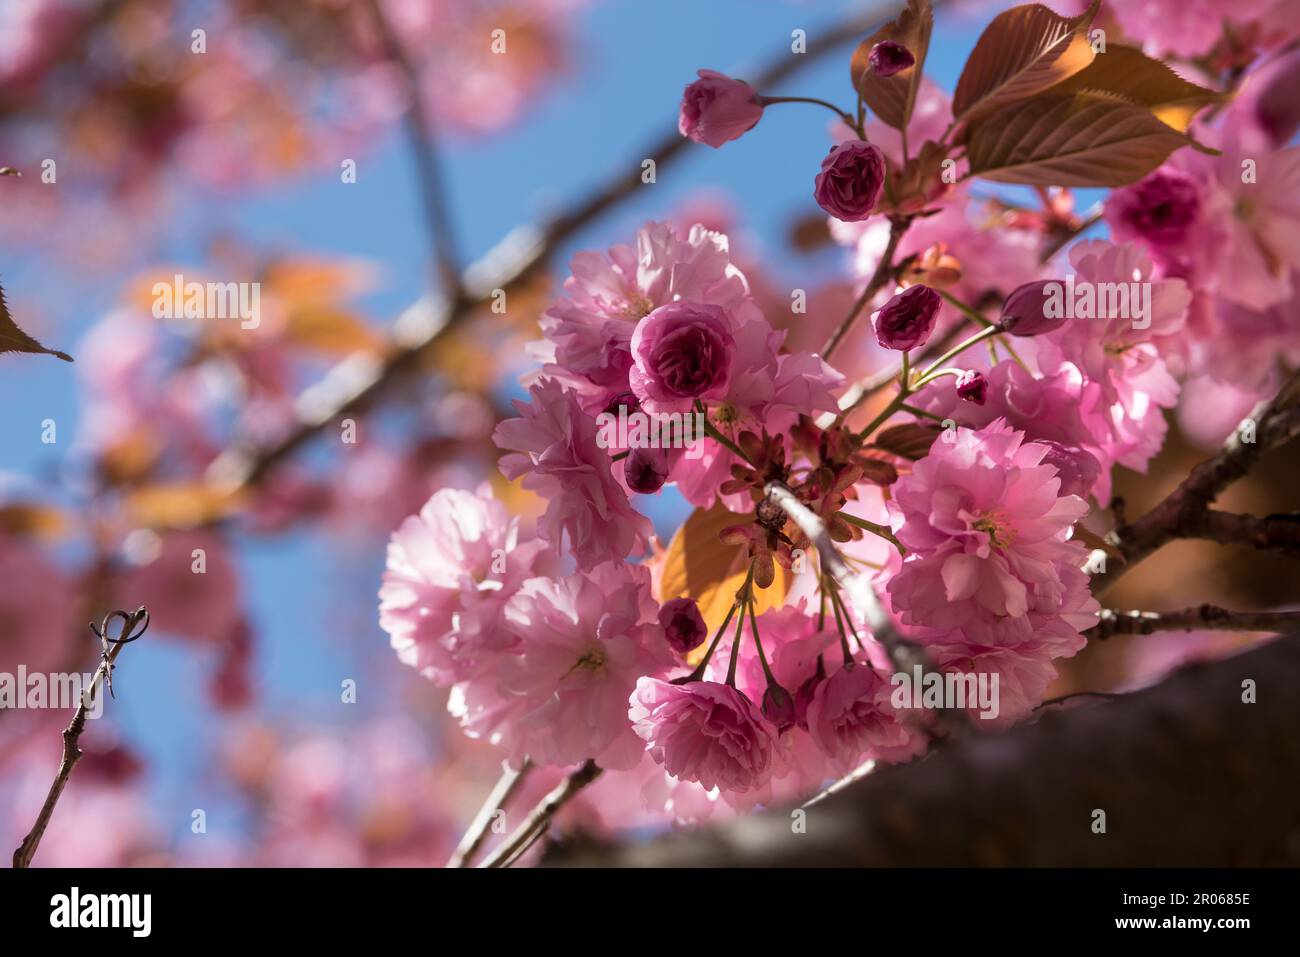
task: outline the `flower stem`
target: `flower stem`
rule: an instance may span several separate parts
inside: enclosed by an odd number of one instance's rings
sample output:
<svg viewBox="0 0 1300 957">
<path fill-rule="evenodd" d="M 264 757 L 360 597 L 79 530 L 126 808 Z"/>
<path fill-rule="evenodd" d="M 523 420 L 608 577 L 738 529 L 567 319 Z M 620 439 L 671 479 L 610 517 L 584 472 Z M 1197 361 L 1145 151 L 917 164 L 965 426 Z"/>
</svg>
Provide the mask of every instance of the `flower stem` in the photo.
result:
<svg viewBox="0 0 1300 957">
<path fill-rule="evenodd" d="M 798 97 L 770 96 L 762 95 L 758 98 L 763 106 L 784 103 L 797 103 L 812 104 L 822 106 L 834 112 L 851 128 L 858 132 L 860 137 L 864 138 L 861 131 L 861 125 L 855 121 L 852 116 L 830 102 L 815 97 Z"/>
<path fill-rule="evenodd" d="M 906 550 L 888 527 L 857 517 L 841 510 L 836 516 L 848 523 L 872 533 L 888 541 L 896 547 L 901 554 L 905 554 Z"/>
<path fill-rule="evenodd" d="M 1000 330 L 998 326 L 990 324 L 953 347 L 934 361 L 922 374 L 917 384 L 918 389 L 931 374 L 942 367 L 949 361 L 959 355 L 967 349 L 999 333 Z"/>
<path fill-rule="evenodd" d="M 748 604 L 752 634 L 764 674 L 769 685 L 777 684 L 765 655 L 761 642 L 755 614 L 755 606 L 752 600 Z"/>
</svg>

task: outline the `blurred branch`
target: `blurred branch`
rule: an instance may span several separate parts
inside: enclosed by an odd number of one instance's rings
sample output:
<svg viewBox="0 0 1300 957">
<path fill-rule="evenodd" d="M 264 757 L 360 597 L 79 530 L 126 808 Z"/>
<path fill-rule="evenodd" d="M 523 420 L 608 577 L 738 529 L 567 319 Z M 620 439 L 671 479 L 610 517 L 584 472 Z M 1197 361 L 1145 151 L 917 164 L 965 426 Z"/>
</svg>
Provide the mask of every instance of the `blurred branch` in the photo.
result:
<svg viewBox="0 0 1300 957">
<path fill-rule="evenodd" d="M 463 868 L 469 865 L 485 838 L 496 813 L 504 808 L 533 767 L 526 758 L 519 770 L 507 766 L 447 863 L 447 868 Z"/>
<path fill-rule="evenodd" d="M 1064 246 L 1102 221 L 1104 217 L 1099 209 L 1079 221 L 1076 225 L 1053 236 L 1040 252 L 1040 262 L 1045 264 L 1053 258 Z"/>
<path fill-rule="evenodd" d="M 914 762 L 883 767 L 803 811 L 803 828 L 792 828 L 793 808 L 774 809 L 722 827 L 687 829 L 644 843 L 574 842 L 556 847 L 542 863 L 583 866 L 1229 866 L 1300 864 L 1300 842 L 1288 838 L 1300 829 L 1300 756 L 1295 730 L 1300 724 L 1300 637 L 1291 636 L 1221 661 L 1186 667 L 1156 686 L 1088 707 L 1045 711 L 1038 720 L 1000 733 L 970 735 Z M 1255 703 L 1243 703 L 1243 680 L 1255 681 Z M 1105 832 L 1094 832 L 1097 810 L 1105 812 Z"/>
<path fill-rule="evenodd" d="M 397 65 L 407 87 L 408 104 L 404 119 L 409 147 L 412 153 L 443 292 L 448 299 L 457 300 L 461 295 L 461 280 L 456 240 L 447 203 L 446 179 L 438 147 L 433 114 L 427 107 L 424 99 L 419 71 L 411 60 L 384 13 L 378 0 L 368 0 L 367 6 L 389 58 Z"/>
<path fill-rule="evenodd" d="M 1281 633 L 1289 629 L 1300 629 L 1300 611 L 1266 612 L 1250 612 L 1232 611 L 1208 604 L 1170 612 L 1124 611 L 1113 609 L 1102 609 L 1099 624 L 1085 633 L 1090 638 L 1106 639 L 1114 635 L 1149 635 L 1157 632 L 1205 630 Z"/>
<path fill-rule="evenodd" d="M 297 423 L 281 440 L 268 444 L 237 444 L 227 449 L 208 467 L 207 480 L 233 493 L 259 482 L 272 469 L 340 417 L 363 409 L 385 396 L 394 383 L 419 366 L 420 359 L 441 336 L 487 305 L 495 289 L 509 291 L 529 280 L 574 234 L 641 187 L 641 157 L 653 159 L 659 169 L 684 149 L 688 141 L 674 129 L 646 151 L 620 167 L 620 172 L 586 198 L 542 226 L 517 227 L 484 257 L 467 268 L 462 276 L 463 295 L 454 299 L 421 299 L 399 318 L 392 343 L 380 360 L 360 355 L 340 362 L 321 382 L 305 391 L 296 405 Z M 779 81 L 876 28 L 882 18 L 900 7 L 900 2 L 878 4 L 810 37 L 804 54 L 793 54 L 787 47 L 751 80 L 760 89 Z"/>
<path fill-rule="evenodd" d="M 89 705 L 100 688 L 105 686 L 112 693 L 112 673 L 116 659 L 126 644 L 141 637 L 148 626 L 150 616 L 143 606 L 133 612 L 115 611 L 106 616 L 98 629 L 92 622 L 91 627 L 102 640 L 101 660 L 88 688 L 83 689 L 80 703 L 70 723 L 62 732 L 63 746 L 60 764 L 45 801 L 31 830 L 14 852 L 12 862 L 14 868 L 25 868 L 29 866 L 44 834 L 56 806 L 67 784 L 73 769 L 84 753 L 78 747 L 80 737 L 84 730 Z M 115 639 L 110 633 L 111 623 L 119 617 L 123 620 L 122 628 Z"/>
<path fill-rule="evenodd" d="M 1215 511 L 1209 507 L 1224 489 L 1247 474 L 1265 453 L 1280 447 L 1300 435 L 1300 372 L 1285 382 L 1273 399 L 1259 403 L 1245 421 L 1253 425 L 1252 429 L 1237 428 L 1217 454 L 1195 466 L 1178 487 L 1142 517 L 1130 524 L 1122 521 L 1111 535 L 1125 561 L 1093 576 L 1091 584 L 1093 593 L 1099 595 L 1125 572 L 1170 541 L 1181 538 L 1205 538 L 1222 543 L 1251 545 L 1292 555 L 1300 554 L 1300 522 L 1286 516 L 1258 518 Z"/>
<path fill-rule="evenodd" d="M 572 772 L 541 801 L 509 838 L 486 859 L 481 866 L 485 868 L 507 867 L 521 856 L 546 830 L 555 814 L 574 796 L 601 774 L 603 770 L 589 759 L 576 770 Z"/>
<path fill-rule="evenodd" d="M 891 219 L 891 227 L 886 247 L 868 283 L 845 317 L 833 332 L 822 349 L 821 357 L 827 361 L 850 330 L 863 310 L 894 275 L 895 269 L 893 259 L 900 241 L 911 222 L 911 217 Z"/>
</svg>

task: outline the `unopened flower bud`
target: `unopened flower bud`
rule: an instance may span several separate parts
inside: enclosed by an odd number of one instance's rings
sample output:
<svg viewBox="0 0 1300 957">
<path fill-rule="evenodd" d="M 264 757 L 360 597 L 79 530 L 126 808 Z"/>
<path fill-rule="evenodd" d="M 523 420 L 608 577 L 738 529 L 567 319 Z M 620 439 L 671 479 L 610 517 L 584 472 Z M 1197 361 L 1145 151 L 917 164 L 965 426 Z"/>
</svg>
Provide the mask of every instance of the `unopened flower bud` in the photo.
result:
<svg viewBox="0 0 1300 957">
<path fill-rule="evenodd" d="M 869 62 L 872 72 L 881 77 L 888 77 L 910 68 L 915 64 L 915 58 L 911 51 L 904 45 L 894 41 L 883 41 L 874 45 L 869 55 Z"/>
<path fill-rule="evenodd" d="M 664 603 L 659 612 L 658 619 L 664 630 L 665 637 L 672 648 L 679 653 L 684 655 L 701 645 L 707 636 L 706 626 L 695 600 L 690 598 L 677 598 Z"/>
<path fill-rule="evenodd" d="M 989 385 L 985 376 L 980 372 L 973 370 L 968 370 L 960 375 L 956 381 L 956 390 L 959 397 L 964 400 L 980 405 L 985 404 Z"/>
<path fill-rule="evenodd" d="M 632 491 L 642 494 L 651 494 L 658 491 L 666 482 L 669 470 L 667 450 L 639 447 L 631 450 L 625 462 L 624 476 L 627 485 Z"/>
<path fill-rule="evenodd" d="M 796 722 L 796 709 L 794 697 L 777 683 L 770 683 L 763 696 L 761 706 L 761 714 L 781 732 L 793 727 Z"/>
<path fill-rule="evenodd" d="M 1041 280 L 1022 285 L 1013 291 L 1004 302 L 1000 324 L 1002 329 L 1013 335 L 1025 337 L 1040 335 L 1053 331 L 1065 323 L 1065 309 L 1054 310 L 1060 314 L 1048 316 L 1047 305 L 1051 290 L 1060 286 L 1060 280 Z"/>
<path fill-rule="evenodd" d="M 928 286 L 919 283 L 894 296 L 872 316 L 877 340 L 882 347 L 901 351 L 917 348 L 924 345 L 932 332 L 942 301 L 940 295 Z"/>
</svg>

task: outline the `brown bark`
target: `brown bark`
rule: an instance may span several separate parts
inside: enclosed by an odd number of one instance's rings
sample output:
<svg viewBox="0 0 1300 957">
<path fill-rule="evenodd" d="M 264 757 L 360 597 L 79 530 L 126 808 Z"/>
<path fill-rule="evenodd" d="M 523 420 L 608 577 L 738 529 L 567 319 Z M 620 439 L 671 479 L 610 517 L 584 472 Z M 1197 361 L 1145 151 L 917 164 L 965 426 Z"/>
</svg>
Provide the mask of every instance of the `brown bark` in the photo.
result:
<svg viewBox="0 0 1300 957">
<path fill-rule="evenodd" d="M 1064 866 L 1216 866 L 1300 864 L 1300 635 L 1293 634 L 1241 655 L 1181 670 L 1158 686 L 1113 700 L 1045 712 L 1039 720 L 999 734 L 967 734 L 911 764 L 883 769 L 806 809 L 806 833 L 792 833 L 792 809 L 771 810 L 725 826 L 673 833 L 646 843 L 575 843 L 553 849 L 546 863 L 600 866 L 947 866 L 993 865 Z M 1243 680 L 1254 680 L 1258 703 L 1243 703 Z M 1094 810 L 1106 811 L 1106 834 L 1093 833 Z"/>
</svg>

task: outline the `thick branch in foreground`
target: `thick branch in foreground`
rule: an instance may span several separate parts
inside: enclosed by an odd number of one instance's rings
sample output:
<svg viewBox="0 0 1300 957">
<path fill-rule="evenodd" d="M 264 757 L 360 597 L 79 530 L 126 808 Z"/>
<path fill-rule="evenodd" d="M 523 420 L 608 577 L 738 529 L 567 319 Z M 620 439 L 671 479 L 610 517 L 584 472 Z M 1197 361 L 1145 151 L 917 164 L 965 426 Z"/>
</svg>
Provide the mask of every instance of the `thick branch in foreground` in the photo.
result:
<svg viewBox="0 0 1300 957">
<path fill-rule="evenodd" d="M 13 855 L 12 863 L 14 868 L 25 868 L 29 866 L 49 823 L 54 810 L 67 784 L 73 769 L 84 753 L 79 749 L 79 739 L 84 730 L 89 706 L 106 685 L 111 691 L 112 683 L 111 675 L 117 657 L 126 644 L 139 638 L 147 627 L 149 615 L 143 606 L 133 613 L 117 611 L 106 616 L 102 624 L 96 631 L 103 641 L 103 655 L 89 687 L 83 690 L 82 699 L 69 724 L 62 733 L 63 749 L 59 768 L 35 823 Z M 117 638 L 108 633 L 112 621 L 119 616 L 123 620 L 122 628 Z"/>
<path fill-rule="evenodd" d="M 596 866 L 959 866 L 979 865 L 1076 866 L 1219 866 L 1300 864 L 1300 731 L 1300 637 L 1292 634 L 1242 655 L 1183 669 L 1153 688 L 1087 706 L 1047 712 L 1036 722 L 993 735 L 970 735 L 910 764 L 883 768 L 805 810 L 803 834 L 792 832 L 792 809 L 768 811 L 728 825 L 670 834 L 645 844 L 573 844 L 557 848 L 544 863 Z M 1258 703 L 1244 703 L 1243 682 L 1253 681 Z M 1097 810 L 1105 813 L 1105 833 L 1096 833 Z"/>
<path fill-rule="evenodd" d="M 1208 604 L 1170 612 L 1126 611 L 1102 609 L 1099 624 L 1085 633 L 1088 638 L 1105 639 L 1115 635 L 1150 635 L 1158 632 L 1203 630 L 1282 633 L 1291 630 L 1300 630 L 1300 612 L 1293 611 L 1273 612 L 1252 612 L 1232 611 Z"/>
</svg>

